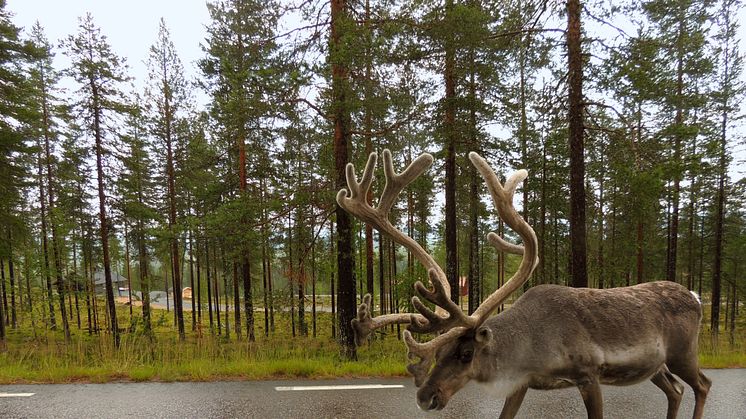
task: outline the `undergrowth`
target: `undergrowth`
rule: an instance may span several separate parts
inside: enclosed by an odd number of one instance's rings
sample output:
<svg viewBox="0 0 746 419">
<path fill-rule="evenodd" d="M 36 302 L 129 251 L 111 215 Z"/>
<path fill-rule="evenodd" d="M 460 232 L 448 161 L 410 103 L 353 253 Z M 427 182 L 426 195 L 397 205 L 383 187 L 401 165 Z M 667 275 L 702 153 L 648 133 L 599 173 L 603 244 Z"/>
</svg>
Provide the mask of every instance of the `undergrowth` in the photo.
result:
<svg viewBox="0 0 746 419">
<path fill-rule="evenodd" d="M 230 313 L 231 329 L 229 337 L 205 325 L 191 330 L 191 314 L 185 312 L 187 335 L 183 341 L 178 338 L 171 324 L 171 313 L 155 309 L 153 335 L 145 335 L 136 320 L 133 327 L 123 331 L 119 350 L 115 348 L 111 336 L 103 331 L 89 335 L 86 330 L 77 330 L 73 324 L 72 342 L 65 343 L 60 331 L 35 329 L 35 337 L 29 335 L 29 329 L 9 329 L 6 351 L 0 352 L 0 384 L 21 383 L 105 382 L 114 381 L 195 381 L 279 379 L 302 378 L 316 379 L 346 377 L 383 377 L 406 376 L 406 347 L 398 338 L 395 329 L 382 334 L 357 351 L 358 360 L 346 360 L 340 354 L 340 346 L 331 336 L 331 313 L 319 313 L 317 319 L 317 337 L 312 337 L 311 315 L 307 316 L 309 336 L 292 335 L 289 313 L 275 313 L 275 331 L 265 336 L 263 313 L 256 313 L 256 342 L 248 342 L 244 335 L 241 340 L 237 340 Z M 734 336 L 722 331 L 715 341 L 706 329 L 700 335 L 700 360 L 702 368 L 723 368 L 746 367 L 746 337 L 739 326 Z M 120 307 L 121 324 L 129 325 L 128 308 Z"/>
</svg>

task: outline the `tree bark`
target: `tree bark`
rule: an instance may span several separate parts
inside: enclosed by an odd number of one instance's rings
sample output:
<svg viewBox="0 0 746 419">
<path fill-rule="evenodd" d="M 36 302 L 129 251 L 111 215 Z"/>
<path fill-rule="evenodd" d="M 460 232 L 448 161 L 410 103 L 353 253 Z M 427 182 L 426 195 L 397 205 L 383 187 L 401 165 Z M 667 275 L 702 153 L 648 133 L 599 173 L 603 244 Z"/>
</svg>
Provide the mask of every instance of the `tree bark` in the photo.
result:
<svg viewBox="0 0 746 419">
<path fill-rule="evenodd" d="M 10 309 L 10 324 L 13 329 L 17 329 L 17 318 L 15 296 L 15 273 L 13 251 L 13 247 L 12 236 L 10 230 L 8 230 L 9 258 L 8 256 L 9 281 L 10 293 L 11 300 Z"/>
<path fill-rule="evenodd" d="M 6 335 L 5 314 L 3 304 L 0 304 L 0 352 L 5 351 L 6 347 Z M 2 272 L 2 281 L 4 284 L 4 268 L 2 260 L 0 258 L 0 272 Z"/>
<path fill-rule="evenodd" d="M 165 102 L 165 112 L 167 116 L 165 140 L 166 142 L 166 161 L 167 187 L 169 211 L 168 216 L 168 224 L 170 233 L 171 255 L 172 261 L 173 293 L 174 307 L 179 337 L 182 342 L 185 338 L 185 334 L 183 316 L 182 293 L 182 284 L 180 271 L 179 254 L 179 246 L 176 228 L 177 221 L 176 204 L 175 175 L 175 163 L 173 155 L 171 132 L 170 110 L 168 101 Z"/>
<path fill-rule="evenodd" d="M 51 330 L 56 330 L 56 324 L 53 301 L 52 285 L 50 275 L 49 250 L 47 228 L 47 213 L 46 194 L 43 182 L 43 168 L 41 155 L 38 156 L 38 173 L 39 191 L 40 213 L 41 236 L 43 259 L 43 272 L 47 294 L 47 300 L 49 311 L 49 323 Z"/>
<path fill-rule="evenodd" d="M 711 312 L 711 321 L 710 325 L 712 333 L 716 336 L 719 331 L 719 327 L 721 296 L 721 282 L 723 259 L 723 243 L 725 204 L 725 185 L 727 173 L 727 124 L 728 118 L 727 111 L 723 111 L 721 119 L 721 129 L 719 141 L 718 186 L 716 200 L 715 229 L 714 257 L 712 279 Z"/>
<path fill-rule="evenodd" d="M 66 343 L 70 341 L 70 333 L 68 320 L 65 307 L 65 284 L 62 270 L 61 257 L 57 237 L 57 226 L 55 214 L 55 203 L 52 168 L 51 162 L 50 141 L 51 134 L 48 129 L 50 125 L 48 107 L 46 101 L 46 95 L 45 92 L 42 105 L 44 122 L 44 146 L 47 181 L 47 195 L 49 207 L 48 216 L 52 239 L 52 246 L 56 280 L 60 309 L 60 317 L 63 327 L 64 334 Z"/>
<path fill-rule="evenodd" d="M 244 307 L 246 319 L 247 337 L 250 342 L 255 342 L 255 336 L 254 323 L 253 302 L 249 247 L 243 249 L 241 259 L 242 267 L 241 271 L 242 275 L 244 298 Z M 238 141 L 239 161 L 239 190 L 242 197 L 246 199 L 247 189 L 246 160 L 246 146 L 244 136 L 240 136 Z M 241 219 L 245 229 L 248 229 L 246 215 Z M 237 303 L 235 309 L 238 313 L 240 309 Z"/>
<path fill-rule="evenodd" d="M 205 238 L 205 255 L 206 277 L 206 282 L 208 305 L 208 309 L 209 321 L 211 333 L 214 333 L 213 303 L 212 294 L 212 286 L 211 277 L 210 262 L 209 245 L 209 241 Z"/>
<path fill-rule="evenodd" d="M 115 347 L 119 349 L 120 338 L 114 298 L 113 286 L 111 276 L 111 268 L 109 244 L 109 221 L 106 213 L 105 176 L 103 168 L 103 130 L 101 126 L 101 114 L 102 110 L 100 105 L 99 88 L 92 76 L 89 81 L 92 93 L 93 101 L 93 115 L 96 158 L 97 180 L 99 204 L 99 212 L 100 236 L 102 248 L 107 305 L 109 316 L 109 323 Z"/>
<path fill-rule="evenodd" d="M 676 131 L 674 134 L 674 148 L 673 161 L 674 169 L 673 174 L 672 209 L 668 243 L 669 247 L 667 253 L 668 257 L 666 265 L 666 279 L 670 281 L 676 282 L 677 278 L 677 258 L 679 225 L 680 185 L 682 174 L 681 166 L 682 140 L 682 136 L 681 131 L 684 126 L 683 92 L 684 88 L 684 54 L 682 41 L 685 30 L 685 25 L 684 18 L 680 16 L 676 45 L 677 59 L 676 104 L 676 110 L 674 122 Z"/>
<path fill-rule="evenodd" d="M 479 269 L 479 186 L 480 178 L 475 167 L 471 166 L 469 170 L 470 179 L 469 190 L 469 225 L 468 280 L 468 314 L 473 313 L 479 305 L 480 297 L 479 292 L 480 288 L 479 283 L 480 276 Z M 475 70 L 472 65 L 470 69 L 469 92 L 472 104 L 470 108 L 470 121 L 469 125 L 470 131 L 470 141 L 472 149 L 479 152 L 481 149 L 477 135 L 477 119 L 475 106 L 476 96 Z M 474 62 L 473 48 L 470 52 L 470 63 Z"/>
<path fill-rule="evenodd" d="M 237 336 L 237 340 L 241 340 L 241 316 L 240 293 L 238 277 L 238 264 L 235 262 L 231 263 L 233 272 L 232 278 L 233 284 L 233 293 L 234 315 L 234 329 Z M 242 276 L 243 278 L 243 271 Z"/>
<path fill-rule="evenodd" d="M 189 262 L 190 284 L 191 293 L 192 325 L 192 331 L 196 331 L 197 327 L 197 308 L 195 302 L 195 296 L 196 292 L 195 288 L 194 267 L 194 262 L 195 256 L 193 244 L 193 230 L 191 226 L 189 228 L 188 247 L 189 245 Z M 191 209 L 191 202 L 189 205 Z"/>
<path fill-rule="evenodd" d="M 581 8 L 579 0 L 567 0 L 567 15 L 568 23 L 567 36 L 569 105 L 568 115 L 569 127 L 570 157 L 570 230 L 571 252 L 571 285 L 575 287 L 588 287 L 587 270 L 586 237 L 586 203 L 584 177 L 585 168 L 584 161 L 584 129 L 583 114 L 584 110 L 582 89 L 583 71 L 583 62 L 581 40 Z"/>
<path fill-rule="evenodd" d="M 349 162 L 351 121 L 348 100 L 348 64 L 350 57 L 346 56 L 344 43 L 345 29 L 349 22 L 349 18 L 346 0 L 331 0 L 331 19 L 330 60 L 332 68 L 333 121 L 334 127 L 333 148 L 337 189 L 346 188 L 345 166 Z M 354 275 L 354 258 L 352 246 L 352 227 L 349 215 L 337 203 L 336 208 L 337 232 L 337 263 L 339 282 L 338 290 L 339 328 L 339 339 L 343 356 L 348 359 L 356 359 L 357 357 L 351 321 L 356 316 L 356 281 Z"/>
<path fill-rule="evenodd" d="M 450 295 L 452 302 L 459 304 L 458 254 L 456 208 L 456 133 L 455 120 L 456 106 L 455 102 L 456 98 L 455 49 L 451 42 L 445 40 L 445 57 L 444 78 L 445 88 L 444 105 L 445 109 L 443 127 L 446 153 L 445 170 L 445 235 L 446 257 L 446 275 L 450 288 Z M 445 7 L 446 20 L 451 17 L 453 6 L 453 0 L 446 0 Z"/>
</svg>

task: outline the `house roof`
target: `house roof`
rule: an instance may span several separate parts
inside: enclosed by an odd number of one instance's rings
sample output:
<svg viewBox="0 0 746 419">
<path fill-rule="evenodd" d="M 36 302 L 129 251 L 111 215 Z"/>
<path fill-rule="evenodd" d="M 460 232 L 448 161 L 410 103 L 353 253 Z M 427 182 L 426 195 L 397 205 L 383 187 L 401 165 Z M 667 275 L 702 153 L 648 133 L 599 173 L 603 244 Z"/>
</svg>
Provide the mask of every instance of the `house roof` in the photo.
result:
<svg viewBox="0 0 746 419">
<path fill-rule="evenodd" d="M 125 283 L 129 280 L 117 272 L 112 272 L 111 275 L 112 283 L 115 284 L 121 283 Z M 95 285 L 105 285 L 105 280 L 104 271 L 97 271 L 94 275 L 94 281 Z"/>
</svg>

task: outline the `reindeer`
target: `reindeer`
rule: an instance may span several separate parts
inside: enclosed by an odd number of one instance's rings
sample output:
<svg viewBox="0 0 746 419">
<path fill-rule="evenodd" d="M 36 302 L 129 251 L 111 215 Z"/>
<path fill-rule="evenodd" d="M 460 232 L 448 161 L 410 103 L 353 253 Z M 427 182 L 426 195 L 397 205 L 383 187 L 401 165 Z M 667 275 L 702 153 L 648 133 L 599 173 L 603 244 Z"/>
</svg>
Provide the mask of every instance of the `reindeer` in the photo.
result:
<svg viewBox="0 0 746 419">
<path fill-rule="evenodd" d="M 699 299 L 679 284 L 665 281 L 611 289 L 572 288 L 554 285 L 538 285 L 528 290 L 507 310 L 490 317 L 500 304 L 527 281 L 538 263 L 537 236 L 512 205 L 515 188 L 528 176 L 524 169 L 507 178 L 504 187 L 488 163 L 476 153 L 470 153 L 469 158 L 485 181 L 499 215 L 522 239 L 523 245 L 509 243 L 491 231 L 486 238 L 497 250 L 523 256 L 517 272 L 501 287 L 494 291 L 470 316 L 450 299 L 450 288 L 443 270 L 419 244 L 396 228 L 387 217 L 400 191 L 432 165 L 433 158 L 428 154 L 419 155 L 400 175 L 394 171 L 390 152 L 384 149 L 383 156 L 386 183 L 377 207 L 372 207 L 366 200 L 373 178 L 378 155 L 371 153 L 359 183 L 352 163 L 345 168 L 348 188 L 338 191 L 337 201 L 346 211 L 376 228 L 410 251 L 427 269 L 432 289 L 416 281 L 415 288 L 420 297 L 436 306 L 434 312 L 415 295 L 411 303 L 418 312 L 372 316 L 371 295 L 365 295 L 352 324 L 357 345 L 361 345 L 373 330 L 392 324 L 408 324 L 403 334 L 411 363 L 407 368 L 418 386 L 417 403 L 422 410 L 443 409 L 453 395 L 471 380 L 487 385 L 497 397 L 506 398 L 500 418 L 514 418 L 528 389 L 548 390 L 575 386 L 580 390 L 589 418 L 603 418 L 601 384 L 630 385 L 649 379 L 665 393 L 668 401 L 667 418 L 676 418 L 684 388 L 673 373 L 693 388 L 695 397 L 694 419 L 701 418 L 711 382 L 699 369 L 697 356 L 698 330 L 702 315 Z M 419 343 L 411 334 L 439 334 L 429 342 Z"/>
</svg>

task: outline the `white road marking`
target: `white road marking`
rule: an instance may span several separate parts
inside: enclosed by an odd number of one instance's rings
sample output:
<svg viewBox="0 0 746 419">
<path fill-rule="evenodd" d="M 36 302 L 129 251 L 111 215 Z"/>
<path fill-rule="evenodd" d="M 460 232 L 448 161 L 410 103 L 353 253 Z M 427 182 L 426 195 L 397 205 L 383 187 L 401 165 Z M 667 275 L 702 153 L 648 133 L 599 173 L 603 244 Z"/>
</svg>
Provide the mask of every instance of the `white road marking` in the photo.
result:
<svg viewBox="0 0 746 419">
<path fill-rule="evenodd" d="M 29 397 L 34 395 L 36 393 L 0 393 L 0 398 L 19 397 Z"/>
<path fill-rule="evenodd" d="M 306 386 L 281 386 L 275 387 L 275 391 L 308 391 L 331 390 L 349 390 L 372 389 L 381 389 L 404 388 L 404 385 L 394 385 L 372 384 L 368 384 L 366 385 L 328 385 Z"/>
</svg>

